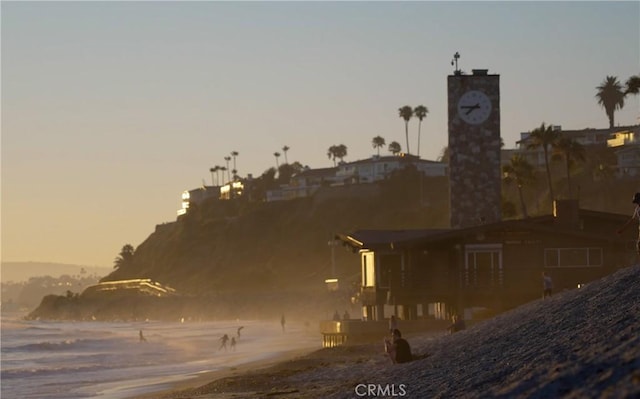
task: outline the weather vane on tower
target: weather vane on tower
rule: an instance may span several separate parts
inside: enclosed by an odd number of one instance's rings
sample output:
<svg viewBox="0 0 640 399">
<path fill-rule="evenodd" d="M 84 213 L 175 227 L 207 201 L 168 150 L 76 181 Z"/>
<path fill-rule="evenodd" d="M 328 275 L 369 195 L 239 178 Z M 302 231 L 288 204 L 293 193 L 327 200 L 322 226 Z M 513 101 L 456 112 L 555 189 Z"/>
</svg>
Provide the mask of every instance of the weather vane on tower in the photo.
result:
<svg viewBox="0 0 640 399">
<path fill-rule="evenodd" d="M 460 57 L 460 56 L 459 52 L 456 52 L 453 57 L 453 59 L 451 62 L 451 66 L 455 65 L 454 75 L 461 75 L 462 73 L 460 69 L 458 67 L 458 60 Z"/>
</svg>

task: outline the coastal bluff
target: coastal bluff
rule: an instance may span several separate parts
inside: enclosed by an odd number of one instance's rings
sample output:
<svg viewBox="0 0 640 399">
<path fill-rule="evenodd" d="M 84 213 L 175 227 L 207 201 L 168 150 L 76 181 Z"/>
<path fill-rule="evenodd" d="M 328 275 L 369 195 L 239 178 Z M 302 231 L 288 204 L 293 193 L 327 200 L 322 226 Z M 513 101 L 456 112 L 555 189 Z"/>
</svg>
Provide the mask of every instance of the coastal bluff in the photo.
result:
<svg viewBox="0 0 640 399">
<path fill-rule="evenodd" d="M 234 200 L 206 200 L 173 222 L 158 224 L 153 232 L 135 248 L 131 258 L 119 264 L 101 282 L 148 279 L 176 290 L 173 298 L 157 298 L 143 296 L 90 298 L 77 292 L 70 292 L 67 296 L 47 298 L 30 316 L 42 319 L 102 320 L 189 319 L 199 320 L 229 318 L 279 318 L 282 313 L 304 320 L 314 321 L 329 318 L 337 308 L 341 311 L 352 305 L 351 314 L 358 314 L 357 299 L 361 277 L 358 255 L 334 242 L 335 235 L 363 229 L 408 229 L 447 228 L 449 223 L 448 184 L 446 177 L 426 177 L 417 185 L 417 174 L 407 171 L 377 184 L 355 185 L 348 187 L 325 187 L 312 197 L 286 201 L 268 202 L 251 202 L 241 198 Z M 591 181 L 589 176 L 574 180 L 581 186 L 580 206 L 589 209 L 631 214 L 629 181 Z M 527 197 L 531 214 L 548 212 L 540 205 L 545 197 L 544 184 L 541 180 L 535 188 L 535 195 Z M 340 288 L 339 292 L 328 292 L 325 282 L 327 278 L 338 278 Z M 505 201 L 516 202 L 516 191 L 511 187 L 505 187 Z"/>
</svg>

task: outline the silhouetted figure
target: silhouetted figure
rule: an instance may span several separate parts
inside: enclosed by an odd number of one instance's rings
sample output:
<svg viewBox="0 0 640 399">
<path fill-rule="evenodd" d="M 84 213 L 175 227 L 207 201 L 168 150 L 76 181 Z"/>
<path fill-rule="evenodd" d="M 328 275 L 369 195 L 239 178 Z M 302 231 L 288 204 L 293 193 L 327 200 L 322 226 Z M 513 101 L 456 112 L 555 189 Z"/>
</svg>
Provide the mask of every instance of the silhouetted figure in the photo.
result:
<svg viewBox="0 0 640 399">
<path fill-rule="evenodd" d="M 227 343 L 229 340 L 229 338 L 227 334 L 225 334 L 219 339 L 221 340 L 221 344 L 218 350 L 220 350 L 223 348 L 224 348 L 226 352 L 227 348 Z"/>
<path fill-rule="evenodd" d="M 141 329 L 139 332 L 139 341 L 142 342 L 147 342 L 146 338 L 144 337 L 143 332 Z"/>
<path fill-rule="evenodd" d="M 350 315 L 346 309 L 343 315 L 343 320 L 348 320 L 350 319 Z"/>
<path fill-rule="evenodd" d="M 543 299 L 551 296 L 552 294 L 553 286 L 553 282 L 550 276 L 545 272 L 542 273 L 543 281 Z"/>
<path fill-rule="evenodd" d="M 398 329 L 394 329 L 392 333 L 392 341 L 386 338 L 384 339 L 385 347 L 385 351 L 389 356 L 393 363 L 401 363 L 410 362 L 413 358 L 408 342 L 402 338 L 401 333 Z"/>
<path fill-rule="evenodd" d="M 235 337 L 232 337 L 230 343 L 230 345 L 231 349 L 235 351 L 236 347 L 236 341 Z"/>
<path fill-rule="evenodd" d="M 240 326 L 239 328 L 238 326 L 237 333 L 237 334 L 238 339 L 241 335 L 241 331 L 244 327 L 245 326 Z"/>
<path fill-rule="evenodd" d="M 286 322 L 284 314 L 283 314 L 281 318 L 280 322 L 282 329 L 283 334 L 285 331 L 285 326 Z"/>
<path fill-rule="evenodd" d="M 450 334 L 451 333 L 452 334 L 459 331 L 466 329 L 466 325 L 463 319 L 456 315 L 452 315 L 452 324 L 447 328 Z"/>
<path fill-rule="evenodd" d="M 621 235 L 626 229 L 628 227 L 632 224 L 637 224 L 639 227 L 639 234 L 636 243 L 636 250 L 638 257 L 638 261 L 640 261 L 640 192 L 636 192 L 632 198 L 632 202 L 635 206 L 633 213 L 630 219 L 628 219 L 626 223 L 616 232 Z"/>
<path fill-rule="evenodd" d="M 334 313 L 333 317 L 333 321 L 340 321 L 340 316 L 337 310 Z"/>
</svg>

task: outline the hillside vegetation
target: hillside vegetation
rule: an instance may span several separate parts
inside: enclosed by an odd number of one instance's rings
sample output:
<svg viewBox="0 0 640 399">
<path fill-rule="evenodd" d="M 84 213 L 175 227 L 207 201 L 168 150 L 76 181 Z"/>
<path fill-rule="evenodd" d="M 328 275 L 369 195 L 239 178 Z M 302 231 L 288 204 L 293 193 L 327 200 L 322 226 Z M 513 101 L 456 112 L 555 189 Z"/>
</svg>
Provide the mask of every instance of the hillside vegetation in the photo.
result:
<svg viewBox="0 0 640 399">
<path fill-rule="evenodd" d="M 222 291 L 305 291 L 324 288 L 324 280 L 332 276 L 332 244 L 334 234 L 362 228 L 409 228 L 444 227 L 448 224 L 446 179 L 442 178 L 424 179 L 425 194 L 422 199 L 424 205 L 420 207 L 420 196 L 415 184 L 410 184 L 417 176 L 409 174 L 379 185 L 363 185 L 346 188 L 324 188 L 312 198 L 266 203 L 248 203 L 241 201 L 210 201 L 202 204 L 175 223 L 162 225 L 136 248 L 132 261 L 111 273 L 106 279 L 150 278 L 171 286 L 180 291 L 200 294 Z M 357 257 L 340 247 L 334 247 L 336 275 L 342 279 L 352 277 L 360 272 Z"/>
</svg>

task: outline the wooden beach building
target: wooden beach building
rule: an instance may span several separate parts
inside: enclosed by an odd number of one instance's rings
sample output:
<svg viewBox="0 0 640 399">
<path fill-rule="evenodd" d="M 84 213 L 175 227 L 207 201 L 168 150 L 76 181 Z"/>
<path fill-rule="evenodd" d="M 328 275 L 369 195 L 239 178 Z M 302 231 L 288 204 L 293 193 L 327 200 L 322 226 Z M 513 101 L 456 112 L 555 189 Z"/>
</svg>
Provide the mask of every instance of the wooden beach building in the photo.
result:
<svg viewBox="0 0 640 399">
<path fill-rule="evenodd" d="M 635 255 L 635 231 L 619 236 L 616 232 L 629 216 L 579 209 L 577 200 L 555 201 L 554 214 L 518 220 L 509 220 L 456 229 L 422 230 L 362 230 L 347 234 L 339 234 L 335 238 L 359 254 L 362 273 L 360 297 L 363 310 L 363 318 L 367 320 L 383 320 L 393 314 L 404 320 L 417 320 L 423 318 L 449 318 L 452 313 L 461 314 L 465 309 L 484 308 L 495 314 L 541 297 L 542 290 L 542 272 L 546 272 L 553 278 L 555 292 L 575 288 L 606 275 L 633 262 Z"/>
</svg>

